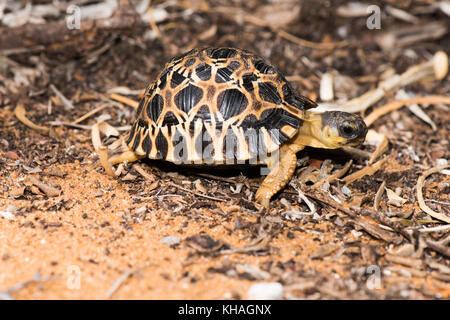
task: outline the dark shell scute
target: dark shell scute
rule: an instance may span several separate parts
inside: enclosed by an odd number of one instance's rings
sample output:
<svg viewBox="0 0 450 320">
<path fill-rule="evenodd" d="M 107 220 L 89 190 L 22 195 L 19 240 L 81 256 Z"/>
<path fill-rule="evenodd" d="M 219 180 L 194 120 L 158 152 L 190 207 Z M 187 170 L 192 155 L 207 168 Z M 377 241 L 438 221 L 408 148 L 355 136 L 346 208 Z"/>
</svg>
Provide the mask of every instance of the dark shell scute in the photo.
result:
<svg viewBox="0 0 450 320">
<path fill-rule="evenodd" d="M 197 49 L 193 49 L 189 51 L 177 56 L 172 58 L 170 61 L 171 62 L 179 61 L 180 60 L 189 55 L 193 54 L 197 52 Z"/>
<path fill-rule="evenodd" d="M 212 159 L 214 155 L 213 145 L 210 143 L 212 143 L 212 139 L 210 135 L 204 126 L 203 125 L 201 134 L 197 136 L 196 140 L 195 141 L 195 148 L 197 155 L 201 157 L 205 162 L 211 162 Z"/>
<path fill-rule="evenodd" d="M 203 93 L 202 89 L 191 84 L 188 85 L 188 86 L 183 89 L 174 97 L 176 106 L 187 114 L 193 108 L 197 105 L 202 98 L 203 94 Z"/>
<path fill-rule="evenodd" d="M 186 59 L 185 66 L 188 67 L 189 67 L 195 64 L 196 60 L 196 58 L 191 58 L 187 60 Z"/>
<path fill-rule="evenodd" d="M 183 161 L 187 160 L 187 154 L 188 156 L 187 147 L 187 143 L 185 137 L 180 133 L 178 129 L 177 128 L 172 138 L 172 142 L 174 146 L 174 159 L 178 160 L 179 161 Z"/>
<path fill-rule="evenodd" d="M 139 130 L 137 131 L 132 147 L 130 148 L 134 151 L 136 150 L 140 143 L 141 137 L 141 132 L 143 131 Z"/>
<path fill-rule="evenodd" d="M 257 81 L 258 79 L 257 75 L 250 73 L 251 74 L 246 74 L 242 76 L 242 84 L 245 89 L 250 92 L 254 90 L 254 86 L 253 82 Z"/>
<path fill-rule="evenodd" d="M 255 60 L 257 61 L 253 61 L 254 66 L 257 70 L 263 74 L 275 74 L 276 72 L 274 68 L 270 65 L 266 63 L 262 60 Z"/>
<path fill-rule="evenodd" d="M 207 120 L 205 121 L 211 120 L 211 112 L 208 106 L 206 105 L 204 105 L 200 107 L 195 115 L 194 119 L 200 119 L 204 121 Z"/>
<path fill-rule="evenodd" d="M 229 69 L 233 71 L 237 70 L 241 65 L 241 63 L 237 61 L 231 61 L 229 65 L 228 66 Z"/>
<path fill-rule="evenodd" d="M 259 119 L 260 124 L 268 129 L 279 129 L 286 125 L 293 126 L 291 127 L 297 128 L 299 127 L 301 120 L 288 112 L 281 108 L 273 108 L 264 111 L 261 115 L 260 120 Z"/>
<path fill-rule="evenodd" d="M 222 114 L 225 120 L 226 120 L 234 116 L 238 115 L 244 111 L 248 104 L 248 100 L 243 93 L 236 89 L 229 89 L 224 91 L 219 94 L 217 102 L 220 113 Z"/>
<path fill-rule="evenodd" d="M 263 127 L 269 130 L 275 129 L 279 131 L 284 125 L 288 125 L 297 128 L 299 127 L 301 120 L 283 109 L 279 108 L 271 108 L 263 111 L 259 119 L 255 115 L 251 114 L 247 115 L 241 123 L 241 127 L 246 128 L 250 128 L 259 129 Z M 281 131 L 279 135 L 282 135 Z"/>
<path fill-rule="evenodd" d="M 143 98 L 142 98 L 137 109 L 136 113 L 136 117 L 140 117 L 139 116 L 141 113 L 147 100 L 147 98 L 145 97 Z"/>
<path fill-rule="evenodd" d="M 232 80 L 231 76 L 233 72 L 234 71 L 226 67 L 224 68 L 220 68 L 218 69 L 216 74 L 215 81 L 218 83 L 222 83 L 227 82 Z"/>
<path fill-rule="evenodd" d="M 303 110 L 317 106 L 317 104 L 313 101 L 308 98 L 295 93 L 291 86 L 289 84 L 285 84 L 282 88 L 283 97 L 285 102 L 297 108 L 298 109 Z"/>
<path fill-rule="evenodd" d="M 156 158 L 159 159 L 165 159 L 167 155 L 168 147 L 168 142 L 160 130 L 155 140 L 155 146 L 157 150 L 157 153 Z"/>
<path fill-rule="evenodd" d="M 186 78 L 187 77 L 185 77 L 176 71 L 172 73 L 171 82 L 171 88 L 175 88 L 183 82 Z"/>
<path fill-rule="evenodd" d="M 211 66 L 205 63 L 203 63 L 196 67 L 195 71 L 197 75 L 202 81 L 206 81 L 210 79 L 211 77 Z"/>
<path fill-rule="evenodd" d="M 146 129 L 148 128 L 148 122 L 143 119 L 139 119 L 138 122 L 138 126 Z"/>
<path fill-rule="evenodd" d="M 158 87 L 161 91 L 162 90 L 165 88 L 167 81 L 167 79 L 168 71 L 166 71 L 160 76 L 159 80 L 159 84 Z"/>
<path fill-rule="evenodd" d="M 126 143 L 128 146 L 131 142 L 133 138 L 135 132 L 137 128 L 137 122 L 135 122 L 132 127 L 126 140 Z"/>
<path fill-rule="evenodd" d="M 162 124 L 162 126 L 170 126 L 179 124 L 179 122 L 177 118 L 174 114 L 174 113 L 170 111 L 165 114 Z"/>
<path fill-rule="evenodd" d="M 164 101 L 162 96 L 158 94 L 156 94 L 152 99 L 148 105 L 147 108 L 147 113 L 148 117 L 156 123 L 162 111 L 164 105 Z"/>
<path fill-rule="evenodd" d="M 213 59 L 223 59 L 232 58 L 236 56 L 237 55 L 237 51 L 235 49 L 227 48 L 214 48 L 216 49 L 211 49 L 207 50 L 207 56 Z"/>
<path fill-rule="evenodd" d="M 148 134 L 147 134 L 144 139 L 142 143 L 142 148 L 146 153 L 147 158 L 150 153 L 152 148 L 152 143 Z"/>
<path fill-rule="evenodd" d="M 225 159 L 237 159 L 238 147 L 238 139 L 233 130 L 229 129 L 228 129 L 223 142 L 223 153 L 225 157 Z"/>
<path fill-rule="evenodd" d="M 259 94 L 262 100 L 276 104 L 281 104 L 282 100 L 279 94 L 277 89 L 272 83 L 266 82 L 260 82 L 259 84 L 258 82 L 259 90 Z"/>
</svg>

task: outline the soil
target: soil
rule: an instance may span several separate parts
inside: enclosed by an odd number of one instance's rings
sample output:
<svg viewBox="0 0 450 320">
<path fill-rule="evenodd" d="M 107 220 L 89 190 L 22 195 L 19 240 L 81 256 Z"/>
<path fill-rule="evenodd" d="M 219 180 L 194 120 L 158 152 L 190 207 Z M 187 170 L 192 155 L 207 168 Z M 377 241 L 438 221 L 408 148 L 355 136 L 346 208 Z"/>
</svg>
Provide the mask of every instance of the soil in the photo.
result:
<svg viewBox="0 0 450 320">
<path fill-rule="evenodd" d="M 350 99 L 376 87 L 382 73 L 390 67 L 399 73 L 430 58 L 437 51 L 450 52 L 449 34 L 416 42 L 408 46 L 383 49 L 375 42 L 378 35 L 412 24 L 383 13 L 381 30 L 370 30 L 365 27 L 366 17 L 343 18 L 336 11 L 345 1 L 316 1 L 284 2 L 301 10 L 292 18 L 274 1 L 245 1 L 235 8 L 264 17 L 258 10 L 263 6 L 280 15 L 273 18 L 278 27 L 248 22 L 243 17 L 223 13 L 220 9 L 229 5 L 226 0 L 168 2 L 152 1 L 152 6 L 166 12 L 167 18 L 154 21 L 156 27 L 143 22 L 118 30 L 91 29 L 77 38 L 11 53 L 0 47 L 0 289 L 0 297 L 19 299 L 246 299 L 249 288 L 257 282 L 280 282 L 284 287 L 284 299 L 448 299 L 450 295 L 450 266 L 448 242 L 442 242 L 450 231 L 424 233 L 419 230 L 445 225 L 421 210 L 417 201 L 417 181 L 424 171 L 437 165 L 437 159 L 449 159 L 450 112 L 446 106 L 430 105 L 423 108 L 436 126 L 436 131 L 405 107 L 381 117 L 369 128 L 387 136 L 390 145 L 383 155 L 387 160 L 380 170 L 346 185 L 351 194 L 345 196 L 342 181 L 332 182 L 328 193 L 311 187 L 324 164 L 339 170 L 352 158 L 349 175 L 367 166 L 368 159 L 343 150 L 327 151 L 308 148 L 298 155 L 299 159 L 307 157 L 292 178 L 315 206 L 316 214 L 300 214 L 310 210 L 291 184 L 273 198 L 268 213 L 253 202 L 255 192 L 262 179 L 258 168 L 187 168 L 149 160 L 124 165 L 119 178 L 110 178 L 100 164 L 91 141 L 90 126 L 102 119 L 117 128 L 132 125 L 135 109 L 108 98 L 108 90 L 118 86 L 141 91 L 151 82 L 169 59 L 194 47 L 227 46 L 246 48 L 267 58 L 292 80 L 293 87 L 304 95 L 317 100 L 322 72 L 333 70 L 353 80 L 352 96 L 345 90 L 339 92 Z M 428 177 L 423 188 L 427 206 L 449 216 L 450 175 L 439 173 Z M 424 81 L 406 86 L 406 91 L 420 95 L 450 95 L 449 75 L 441 81 Z M 389 204 L 386 194 L 382 196 L 378 211 L 373 210 L 375 195 L 384 180 L 388 189 L 400 191 L 405 203 L 399 207 Z M 388 4 L 410 13 L 429 6 L 433 1 L 372 1 L 385 11 Z M 313 43 L 346 43 L 327 49 L 302 46 L 279 35 L 277 27 Z M 24 105 L 27 116 L 33 123 L 51 128 L 47 132 L 31 129 L 15 116 L 14 110 L 19 103 Z M 440 10 L 416 15 L 423 24 L 441 20 L 448 29 L 448 16 Z M 75 126 L 66 125 L 102 105 L 106 108 Z M 74 105 L 68 109 L 49 85 L 53 85 Z M 388 93 L 385 99 L 367 110 L 366 114 L 394 99 L 394 93 Z M 376 148 L 366 143 L 358 148 L 371 154 Z M 441 243 L 438 249 L 423 244 L 430 240 Z M 394 224 L 388 226 L 367 209 Z M 128 97 L 137 101 L 139 95 L 129 92 Z M 333 202 L 331 196 L 340 199 L 341 205 Z M 33 1 L 44 5 L 52 1 Z"/>
</svg>

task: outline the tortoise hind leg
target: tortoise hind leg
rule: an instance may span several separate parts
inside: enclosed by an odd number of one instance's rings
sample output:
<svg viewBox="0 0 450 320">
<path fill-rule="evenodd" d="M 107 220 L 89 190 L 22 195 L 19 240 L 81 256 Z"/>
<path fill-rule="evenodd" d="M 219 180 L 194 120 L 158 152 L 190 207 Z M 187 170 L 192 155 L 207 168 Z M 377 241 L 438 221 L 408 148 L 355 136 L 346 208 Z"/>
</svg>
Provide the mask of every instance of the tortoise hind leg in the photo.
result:
<svg viewBox="0 0 450 320">
<path fill-rule="evenodd" d="M 297 161 L 296 152 L 297 152 L 304 148 L 291 144 L 284 144 L 279 150 L 279 159 L 274 161 L 269 158 L 267 160 L 268 167 L 271 171 L 264 180 L 256 193 L 256 200 L 267 209 L 269 208 L 270 198 L 284 187 L 291 178 L 295 170 Z"/>
</svg>

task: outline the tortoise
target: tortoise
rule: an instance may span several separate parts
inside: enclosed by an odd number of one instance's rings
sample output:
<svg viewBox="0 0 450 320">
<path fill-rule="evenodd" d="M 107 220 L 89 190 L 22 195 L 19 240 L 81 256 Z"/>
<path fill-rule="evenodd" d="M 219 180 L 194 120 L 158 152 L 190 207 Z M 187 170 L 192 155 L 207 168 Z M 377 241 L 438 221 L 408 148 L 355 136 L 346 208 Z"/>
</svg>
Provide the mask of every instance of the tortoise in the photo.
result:
<svg viewBox="0 0 450 320">
<path fill-rule="evenodd" d="M 194 49 L 170 60 L 154 82 L 148 86 L 137 108 L 136 120 L 125 137 L 122 150 L 110 158 L 111 164 L 148 158 L 169 161 L 177 164 L 198 165 L 226 165 L 247 164 L 251 165 L 266 164 L 270 171 L 257 190 L 255 198 L 264 207 L 269 208 L 270 198 L 284 187 L 292 176 L 296 167 L 296 154 L 306 146 L 332 149 L 344 146 L 357 146 L 364 141 L 368 129 L 360 116 L 344 112 L 332 111 L 317 114 L 307 110 L 318 106 L 315 102 L 295 92 L 283 75 L 261 57 L 246 50 L 234 48 L 221 47 Z"/>
</svg>

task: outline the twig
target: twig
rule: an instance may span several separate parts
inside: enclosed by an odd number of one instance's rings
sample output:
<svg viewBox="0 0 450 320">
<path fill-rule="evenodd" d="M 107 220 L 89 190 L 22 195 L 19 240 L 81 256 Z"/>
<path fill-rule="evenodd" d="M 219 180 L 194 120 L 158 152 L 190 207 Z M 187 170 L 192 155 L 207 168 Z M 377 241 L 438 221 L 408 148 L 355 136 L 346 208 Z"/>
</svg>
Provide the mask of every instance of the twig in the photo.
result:
<svg viewBox="0 0 450 320">
<path fill-rule="evenodd" d="M 242 16 L 245 22 L 253 24 L 257 26 L 262 27 L 270 28 L 273 32 L 277 33 L 280 37 L 304 47 L 307 47 L 313 49 L 322 49 L 329 50 L 333 49 L 337 47 L 342 47 L 348 45 L 348 41 L 343 41 L 332 43 L 333 42 L 327 43 L 324 42 L 320 43 L 313 42 L 306 40 L 302 39 L 287 32 L 279 28 L 276 28 L 271 25 L 269 21 L 266 21 L 251 14 L 243 10 L 232 7 L 217 7 L 213 9 L 215 12 L 226 15 L 231 16 L 235 19 L 238 17 Z"/>
<path fill-rule="evenodd" d="M 14 111 L 15 115 L 19 121 L 20 120 L 23 123 L 30 128 L 41 131 L 46 132 L 50 131 L 48 127 L 47 127 L 34 124 L 33 122 L 26 117 L 26 111 L 23 104 L 19 102 L 16 107 Z"/>
<path fill-rule="evenodd" d="M 311 188 L 317 188 L 321 186 L 325 181 L 328 181 L 328 183 L 331 183 L 336 180 L 342 177 L 349 169 L 353 162 L 353 160 L 349 160 L 342 169 L 338 170 L 332 174 L 322 179 L 314 184 Z"/>
<path fill-rule="evenodd" d="M 403 100 L 397 100 L 389 103 L 375 110 L 367 116 L 364 120 L 367 126 L 372 125 L 377 119 L 386 114 L 401 108 L 405 105 L 412 104 L 450 104 L 450 97 L 440 96 L 426 96 L 424 97 L 417 97 L 409 99 Z"/>
<path fill-rule="evenodd" d="M 182 187 L 171 181 L 168 181 L 169 185 L 186 192 L 205 198 L 212 200 L 224 202 L 228 201 L 227 200 L 215 197 L 210 196 L 187 189 Z M 142 176 L 148 180 L 153 182 L 154 179 L 139 165 L 138 164 L 134 164 L 133 166 L 137 172 L 139 172 Z"/>
<path fill-rule="evenodd" d="M 388 158 L 384 158 L 369 166 L 364 167 L 363 169 L 359 170 L 348 176 L 342 179 L 343 183 L 349 184 L 356 180 L 357 180 L 361 178 L 366 175 L 371 175 L 378 171 Z"/>
<path fill-rule="evenodd" d="M 425 239 L 425 242 L 428 247 L 446 256 L 446 257 L 450 257 L 450 248 L 444 245 L 437 241 L 433 241 L 428 239 Z"/>
<path fill-rule="evenodd" d="M 118 101 L 135 109 L 137 109 L 140 103 L 134 100 L 118 94 L 116 93 L 112 93 L 108 96 L 112 99 Z"/>
<path fill-rule="evenodd" d="M 416 188 L 417 190 L 417 196 L 420 208 L 425 212 L 431 216 L 435 218 L 445 222 L 450 223 L 450 217 L 447 216 L 441 213 L 433 211 L 432 209 L 428 207 L 424 201 L 422 187 L 423 189 L 423 184 L 426 178 L 427 177 L 432 174 L 438 172 L 442 170 L 450 167 L 450 165 L 442 165 L 444 166 L 439 166 L 425 171 L 419 178 L 417 182 Z"/>
<path fill-rule="evenodd" d="M 418 229 L 418 231 L 423 233 L 440 232 L 445 232 L 450 230 L 450 224 L 446 224 L 448 225 L 443 225 L 435 227 L 428 228 L 424 228 Z"/>
<path fill-rule="evenodd" d="M 35 283 L 41 282 L 52 281 L 58 279 L 54 277 L 42 277 L 40 273 L 40 271 L 37 271 L 33 277 L 32 279 L 22 282 L 18 283 L 4 291 L 0 291 L 0 300 L 14 300 L 14 299 L 10 294 L 14 292 L 18 291 L 25 287 Z"/>
<path fill-rule="evenodd" d="M 56 94 L 63 104 L 64 108 L 68 111 L 75 109 L 71 101 L 64 96 L 53 84 L 50 84 L 50 89 Z"/>
<path fill-rule="evenodd" d="M 36 178 L 32 176 L 31 176 L 28 178 L 31 183 L 36 186 L 42 191 L 49 197 L 55 197 L 60 195 L 61 194 L 61 190 L 57 189 L 46 184 L 40 181 Z"/>
<path fill-rule="evenodd" d="M 381 202 L 381 198 L 384 193 L 386 182 L 384 179 L 383 181 L 376 193 L 374 201 L 374 205 L 373 206 L 375 211 L 378 211 L 380 200 Z"/>
<path fill-rule="evenodd" d="M 92 110 L 74 121 L 73 120 L 73 124 L 77 124 L 81 122 L 90 117 L 96 113 L 104 109 L 109 106 L 106 104 L 104 104 L 100 106 L 93 110 Z"/>
<path fill-rule="evenodd" d="M 169 185 L 170 185 L 186 192 L 191 193 L 198 196 L 212 200 L 223 202 L 226 202 L 227 200 L 215 197 L 210 196 L 197 192 L 185 188 L 180 186 L 173 182 L 169 181 Z"/>
<path fill-rule="evenodd" d="M 134 274 L 142 270 L 142 269 L 154 264 L 154 263 L 149 262 L 135 269 L 126 271 L 120 278 L 116 280 L 116 281 L 107 292 L 105 299 L 110 299 L 112 296 L 120 287 L 126 280 Z"/>
</svg>

